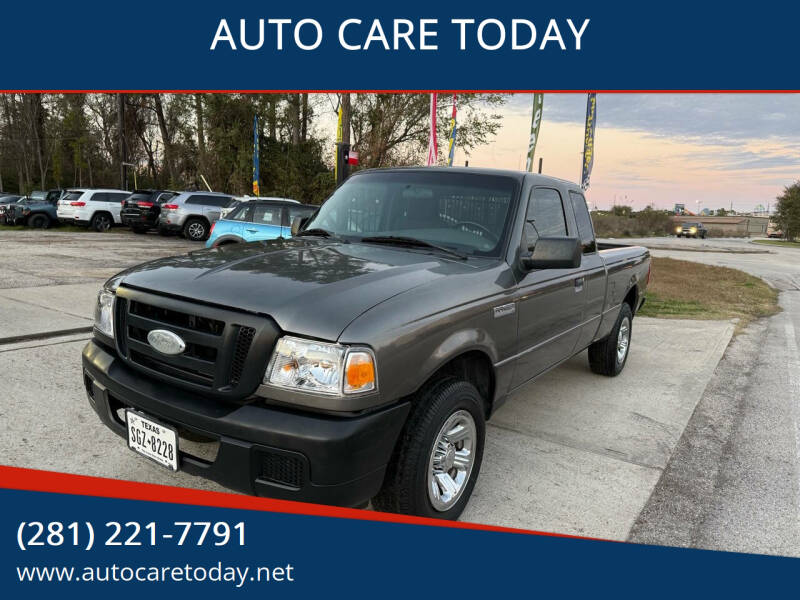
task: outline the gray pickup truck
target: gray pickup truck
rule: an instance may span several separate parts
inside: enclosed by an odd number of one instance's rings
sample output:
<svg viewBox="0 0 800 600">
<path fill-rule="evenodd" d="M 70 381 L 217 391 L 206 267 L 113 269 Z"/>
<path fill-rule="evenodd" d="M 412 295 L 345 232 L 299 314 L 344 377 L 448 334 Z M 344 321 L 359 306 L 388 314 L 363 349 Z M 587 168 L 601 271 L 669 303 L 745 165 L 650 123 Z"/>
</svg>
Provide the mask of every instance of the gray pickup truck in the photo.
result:
<svg viewBox="0 0 800 600">
<path fill-rule="evenodd" d="M 127 440 L 129 448 L 165 467 L 204 476 L 232 489 L 263 496 L 349 506 L 372 505 L 379 510 L 456 519 L 471 495 L 483 458 L 486 422 L 513 392 L 588 347 L 589 367 L 596 373 L 614 377 L 624 369 L 630 346 L 633 316 L 644 301 L 650 268 L 649 253 L 642 247 L 599 247 L 582 190 L 572 183 L 535 174 L 468 168 L 412 168 L 363 171 L 352 176 L 305 223 L 294 223 L 294 238 L 226 246 L 146 263 L 113 276 L 98 295 L 94 335 L 82 353 L 84 381 L 90 404 L 105 424 Z"/>
</svg>

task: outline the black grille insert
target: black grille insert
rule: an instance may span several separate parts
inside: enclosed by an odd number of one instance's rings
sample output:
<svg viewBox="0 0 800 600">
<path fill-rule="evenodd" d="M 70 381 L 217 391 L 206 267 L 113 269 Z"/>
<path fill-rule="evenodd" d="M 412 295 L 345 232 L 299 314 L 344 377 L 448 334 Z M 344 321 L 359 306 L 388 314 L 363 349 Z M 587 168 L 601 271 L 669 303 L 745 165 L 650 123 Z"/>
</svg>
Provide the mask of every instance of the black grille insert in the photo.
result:
<svg viewBox="0 0 800 600">
<path fill-rule="evenodd" d="M 132 300 L 130 303 L 130 314 L 161 322 L 167 324 L 217 336 L 222 335 L 225 325 L 223 321 L 155 306 L 138 301 Z"/>
<path fill-rule="evenodd" d="M 232 359 L 230 375 L 230 384 L 234 386 L 238 385 L 242 373 L 245 365 L 249 350 L 255 336 L 256 332 L 255 328 L 244 326 L 240 326 L 238 332 L 235 351 Z"/>
</svg>

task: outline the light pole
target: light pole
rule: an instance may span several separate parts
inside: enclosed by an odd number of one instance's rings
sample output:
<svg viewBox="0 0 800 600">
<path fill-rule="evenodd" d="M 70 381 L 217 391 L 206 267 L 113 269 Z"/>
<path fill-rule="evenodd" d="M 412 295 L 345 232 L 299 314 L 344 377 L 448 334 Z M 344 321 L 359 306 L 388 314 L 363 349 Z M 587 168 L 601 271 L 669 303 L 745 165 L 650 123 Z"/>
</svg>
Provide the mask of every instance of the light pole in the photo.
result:
<svg viewBox="0 0 800 600">
<path fill-rule="evenodd" d="M 132 168 L 133 172 L 134 180 L 134 190 L 138 189 L 136 170 L 135 168 L 136 166 L 135 164 L 127 162 L 123 162 L 122 165 L 124 167 L 128 167 Z M 127 191 L 127 178 L 124 183 L 126 191 Z"/>
</svg>

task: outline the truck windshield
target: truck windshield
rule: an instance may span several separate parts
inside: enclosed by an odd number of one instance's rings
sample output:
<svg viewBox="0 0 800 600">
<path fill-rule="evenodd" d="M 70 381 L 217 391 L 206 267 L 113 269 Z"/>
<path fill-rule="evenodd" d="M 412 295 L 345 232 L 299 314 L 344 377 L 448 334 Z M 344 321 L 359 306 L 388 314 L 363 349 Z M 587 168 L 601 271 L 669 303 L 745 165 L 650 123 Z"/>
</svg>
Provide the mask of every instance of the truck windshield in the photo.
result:
<svg viewBox="0 0 800 600">
<path fill-rule="evenodd" d="M 474 256 L 498 256 L 502 250 L 511 211 L 512 202 L 517 193 L 518 182 L 510 177 L 499 175 L 469 174 L 461 172 L 448 173 L 440 169 L 428 172 L 416 171 L 373 172 L 354 176 L 338 189 L 322 206 L 317 213 L 305 226 L 305 230 L 320 230 L 355 241 L 365 238 L 390 237 L 414 238 Z"/>
</svg>

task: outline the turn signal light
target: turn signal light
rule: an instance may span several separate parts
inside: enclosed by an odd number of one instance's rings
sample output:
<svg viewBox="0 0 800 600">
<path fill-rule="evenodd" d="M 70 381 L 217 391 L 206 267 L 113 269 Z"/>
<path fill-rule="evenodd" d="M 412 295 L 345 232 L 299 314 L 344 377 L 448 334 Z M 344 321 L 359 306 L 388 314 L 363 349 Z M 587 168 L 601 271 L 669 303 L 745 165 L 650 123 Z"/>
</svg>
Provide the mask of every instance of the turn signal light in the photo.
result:
<svg viewBox="0 0 800 600">
<path fill-rule="evenodd" d="M 374 360 L 372 356 L 369 352 L 356 351 L 348 354 L 345 369 L 345 378 L 344 393 L 351 393 L 369 391 L 375 389 L 375 373 Z"/>
</svg>

